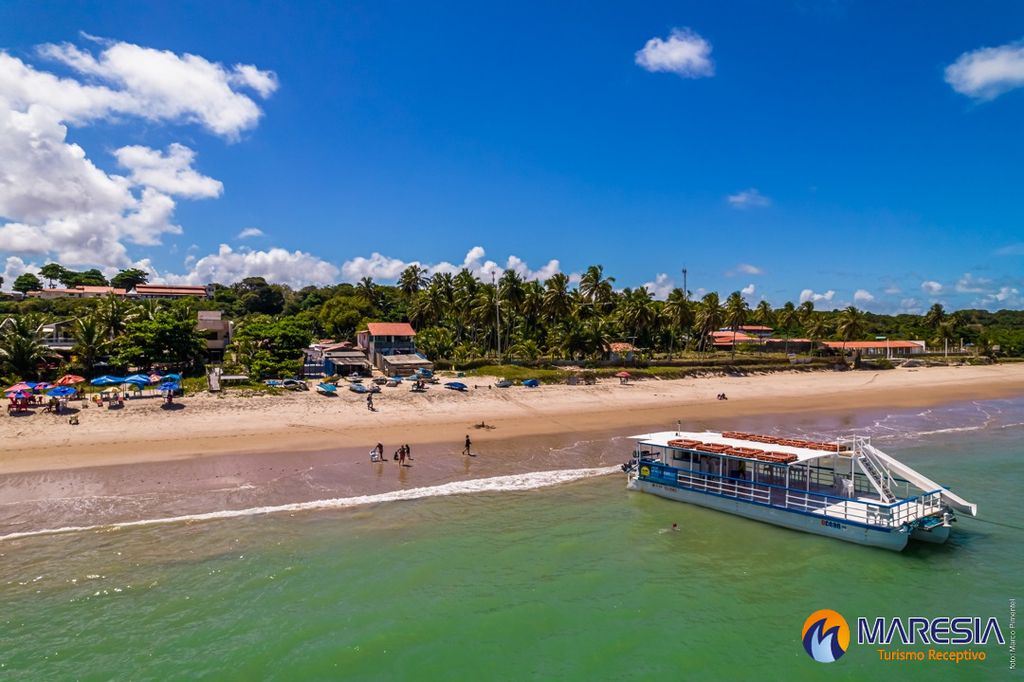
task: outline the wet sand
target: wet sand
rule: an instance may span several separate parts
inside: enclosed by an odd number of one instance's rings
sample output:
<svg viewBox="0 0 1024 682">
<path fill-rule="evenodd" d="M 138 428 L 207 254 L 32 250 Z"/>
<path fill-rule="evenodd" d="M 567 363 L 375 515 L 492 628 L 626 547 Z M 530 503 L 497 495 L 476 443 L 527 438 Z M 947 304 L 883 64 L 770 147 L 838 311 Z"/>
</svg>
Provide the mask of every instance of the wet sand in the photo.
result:
<svg viewBox="0 0 1024 682">
<path fill-rule="evenodd" d="M 377 412 L 367 411 L 364 397 L 347 391 L 332 399 L 311 392 L 274 395 L 200 394 L 184 398 L 176 410 L 164 410 L 158 397 L 130 400 L 122 411 L 89 406 L 79 412 L 80 426 L 70 426 L 65 418 L 43 413 L 17 417 L 0 417 L 0 474 L 160 462 L 235 454 L 249 457 L 262 452 L 284 460 L 299 452 L 352 450 L 364 452 L 375 443 L 459 444 L 468 432 L 479 442 L 558 434 L 584 434 L 636 428 L 637 424 L 673 426 L 679 419 L 685 424 L 704 419 L 734 418 L 753 415 L 926 406 L 961 400 L 1007 397 L 1024 394 L 1024 364 L 971 367 L 901 369 L 879 372 L 792 372 L 749 376 L 639 381 L 623 385 L 612 379 L 593 386 L 560 386 L 489 388 L 488 378 L 468 378 L 471 388 L 464 395 L 434 384 L 426 394 L 410 393 L 407 387 L 387 388 L 375 397 Z M 721 391 L 729 395 L 727 402 L 714 399 Z M 0 502 L 11 493 L 0 489 Z M 482 422 L 490 428 L 474 428 Z"/>
</svg>

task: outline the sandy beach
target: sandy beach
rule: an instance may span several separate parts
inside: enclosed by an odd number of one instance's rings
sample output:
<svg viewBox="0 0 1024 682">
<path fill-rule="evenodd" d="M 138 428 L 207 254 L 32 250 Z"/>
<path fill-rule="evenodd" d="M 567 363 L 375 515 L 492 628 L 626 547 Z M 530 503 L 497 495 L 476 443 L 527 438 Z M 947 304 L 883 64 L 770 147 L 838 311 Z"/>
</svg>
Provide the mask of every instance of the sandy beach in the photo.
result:
<svg viewBox="0 0 1024 682">
<path fill-rule="evenodd" d="M 676 419 L 692 425 L 700 420 L 764 414 L 925 406 L 960 400 L 1007 397 L 1024 393 L 1024 364 L 841 372 L 790 372 L 760 375 L 669 380 L 644 380 L 624 384 L 608 379 L 594 386 L 489 387 L 490 381 L 483 377 L 465 379 L 471 388 L 463 394 L 434 385 L 424 394 L 411 393 L 408 386 L 385 389 L 375 396 L 376 412 L 367 411 L 364 397 L 344 390 L 336 397 L 325 397 L 312 392 L 246 396 L 238 393 L 186 395 L 177 410 L 164 410 L 159 397 L 130 400 L 121 411 L 89 405 L 79 412 L 80 425 L 71 427 L 65 418 L 40 412 L 20 417 L 0 416 L 0 438 L 6 446 L 0 461 L 0 474 L 179 460 L 231 454 L 290 453 L 371 447 L 374 443 L 459 444 L 468 432 L 477 443 L 534 436 L 675 425 Z M 715 400 L 724 391 L 729 400 Z M 482 421 L 488 428 L 473 428 Z"/>
</svg>

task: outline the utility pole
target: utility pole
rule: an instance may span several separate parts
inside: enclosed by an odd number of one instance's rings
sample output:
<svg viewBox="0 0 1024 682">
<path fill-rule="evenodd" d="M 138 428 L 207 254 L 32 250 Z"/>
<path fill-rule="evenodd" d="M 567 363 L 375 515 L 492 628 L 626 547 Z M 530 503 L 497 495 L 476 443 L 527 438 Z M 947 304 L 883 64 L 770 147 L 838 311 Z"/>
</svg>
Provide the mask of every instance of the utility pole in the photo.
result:
<svg viewBox="0 0 1024 682">
<path fill-rule="evenodd" d="M 687 286 L 687 268 L 683 266 L 682 270 L 683 280 L 684 301 L 688 301 L 688 296 L 689 294 Z"/>
<path fill-rule="evenodd" d="M 498 360 L 499 364 L 502 364 L 502 360 L 500 340 L 500 319 L 499 296 L 499 290 L 496 281 L 495 274 L 492 270 L 492 284 L 495 288 L 495 301 L 496 323 L 496 335 Z"/>
</svg>

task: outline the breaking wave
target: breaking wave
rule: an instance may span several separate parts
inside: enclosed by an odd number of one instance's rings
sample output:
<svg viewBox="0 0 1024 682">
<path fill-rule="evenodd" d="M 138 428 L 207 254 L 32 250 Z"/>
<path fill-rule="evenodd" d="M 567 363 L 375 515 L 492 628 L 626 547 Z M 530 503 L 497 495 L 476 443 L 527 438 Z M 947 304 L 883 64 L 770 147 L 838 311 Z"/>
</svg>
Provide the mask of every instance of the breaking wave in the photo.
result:
<svg viewBox="0 0 1024 682">
<path fill-rule="evenodd" d="M 62 527 L 10 533 L 0 536 L 0 542 L 36 536 L 160 525 L 218 520 L 288 512 L 297 512 L 339 509 L 372 504 L 476 493 L 525 491 L 618 472 L 621 468 L 617 466 L 535 472 L 453 482 L 438 485 L 398 490 L 378 494 L 340 498 L 333 498 L 286 504 L 217 511 L 115 523 Z"/>
</svg>

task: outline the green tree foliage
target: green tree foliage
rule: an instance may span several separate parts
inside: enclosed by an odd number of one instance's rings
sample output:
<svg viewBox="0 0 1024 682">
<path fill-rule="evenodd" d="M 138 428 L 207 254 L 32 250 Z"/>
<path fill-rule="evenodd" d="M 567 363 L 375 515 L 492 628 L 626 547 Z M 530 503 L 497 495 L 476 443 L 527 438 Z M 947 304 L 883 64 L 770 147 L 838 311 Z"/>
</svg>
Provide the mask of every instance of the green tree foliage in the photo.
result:
<svg viewBox="0 0 1024 682">
<path fill-rule="evenodd" d="M 304 349 L 309 346 L 312 339 L 312 331 L 300 318 L 288 317 L 277 319 L 267 315 L 255 315 L 244 321 L 237 328 L 229 351 L 234 352 L 249 375 L 258 378 L 266 378 L 274 376 L 290 376 L 298 373 Z"/>
<path fill-rule="evenodd" d="M 320 308 L 318 319 L 319 326 L 328 337 L 338 340 L 347 340 L 354 339 L 356 333 L 365 320 L 372 317 L 374 308 L 361 297 L 354 295 L 341 295 L 330 298 Z"/>
<path fill-rule="evenodd" d="M 155 365 L 174 367 L 185 371 L 199 369 L 207 352 L 205 341 L 196 326 L 196 318 L 183 313 L 182 308 L 158 311 L 151 319 L 133 319 L 126 324 L 124 331 L 113 344 L 117 363 L 127 367 L 148 368 Z"/>
<path fill-rule="evenodd" d="M 54 286 L 54 281 L 60 281 L 66 271 L 64 267 L 56 263 L 49 263 L 40 268 L 39 275 L 48 280 L 48 286 L 52 289 Z"/>
<path fill-rule="evenodd" d="M 99 270 L 94 268 L 81 272 L 61 268 L 57 275 L 57 279 L 67 288 L 73 288 L 79 286 L 108 286 L 109 284 L 107 280 Z"/>
<path fill-rule="evenodd" d="M 0 367 L 6 373 L 10 373 L 21 379 L 34 379 L 38 377 L 40 367 L 58 357 L 43 344 L 40 328 L 43 319 L 33 315 L 24 315 L 13 319 L 0 330 Z"/>
<path fill-rule="evenodd" d="M 285 304 L 285 288 L 278 285 L 268 284 L 263 277 L 249 277 L 231 286 L 241 309 L 242 314 L 252 314 L 257 313 L 261 314 L 276 315 L 282 312 Z"/>
<path fill-rule="evenodd" d="M 43 287 L 38 277 L 31 273 L 24 273 L 16 278 L 12 286 L 13 290 L 20 292 L 24 294 L 30 291 L 40 291 Z"/>
<path fill-rule="evenodd" d="M 135 268 L 129 268 L 121 271 L 110 280 L 111 286 L 122 289 L 129 290 L 133 289 L 136 285 L 148 283 L 148 273 L 143 270 Z"/>
</svg>

